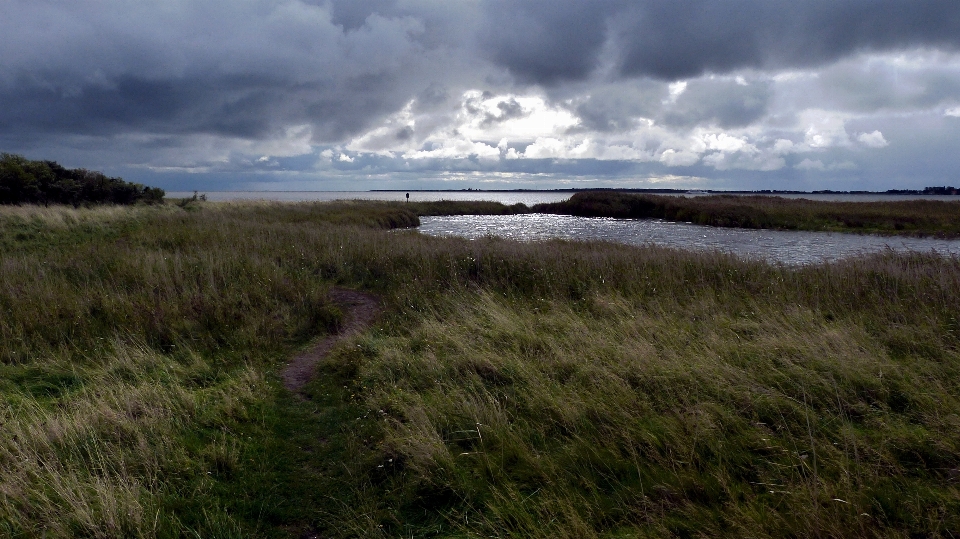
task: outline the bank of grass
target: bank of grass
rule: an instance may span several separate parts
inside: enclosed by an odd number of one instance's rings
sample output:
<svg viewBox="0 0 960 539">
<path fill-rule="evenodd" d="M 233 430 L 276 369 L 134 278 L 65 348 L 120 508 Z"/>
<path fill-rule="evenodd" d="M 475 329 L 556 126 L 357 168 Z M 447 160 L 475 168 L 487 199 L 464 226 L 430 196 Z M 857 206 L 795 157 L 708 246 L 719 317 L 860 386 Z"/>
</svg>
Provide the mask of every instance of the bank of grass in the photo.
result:
<svg viewBox="0 0 960 539">
<path fill-rule="evenodd" d="M 948 238 L 960 237 L 960 201 L 953 202 L 925 200 L 862 202 L 836 202 L 766 196 L 748 196 L 718 195 L 687 197 L 592 191 L 576 193 L 566 201 L 533 205 L 532 211 L 591 217 L 640 218 L 657 218 L 712 226 L 773 229 L 848 232 L 893 235 L 934 236 Z"/>
<path fill-rule="evenodd" d="M 355 202 L 330 204 L 212 203 L 124 210 L 20 210 L 0 214 L 0 235 L 8 242 L 0 257 L 0 534 L 15 537 L 124 536 L 281 537 L 314 534 L 326 537 L 912 536 L 949 536 L 960 531 L 960 359 L 956 305 L 960 305 L 960 260 L 927 255 L 886 254 L 821 266 L 784 268 L 724 256 L 596 243 L 479 241 L 431 238 L 395 229 L 428 212 L 401 204 Z M 381 294 L 387 310 L 374 328 L 341 347 L 320 367 L 306 402 L 290 397 L 277 376 L 290 352 L 336 327 L 342 313 L 324 299 L 331 285 L 358 287 Z M 36 234 L 17 235 L 26 222 Z"/>
</svg>

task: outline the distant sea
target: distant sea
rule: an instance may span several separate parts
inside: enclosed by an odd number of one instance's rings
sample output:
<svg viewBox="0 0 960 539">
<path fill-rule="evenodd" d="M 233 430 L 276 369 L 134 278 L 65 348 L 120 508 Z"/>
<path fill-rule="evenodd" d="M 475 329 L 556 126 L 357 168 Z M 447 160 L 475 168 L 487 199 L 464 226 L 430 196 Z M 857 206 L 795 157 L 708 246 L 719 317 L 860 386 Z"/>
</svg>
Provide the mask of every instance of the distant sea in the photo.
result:
<svg viewBox="0 0 960 539">
<path fill-rule="evenodd" d="M 400 201 L 406 200 L 406 192 L 400 191 L 198 191 L 212 201 L 256 200 L 287 201 L 373 200 Z M 558 202 L 570 198 L 573 193 L 568 191 L 409 191 L 409 201 L 468 200 L 496 201 L 506 204 L 522 203 L 529 206 L 537 203 Z M 861 201 L 930 200 L 960 201 L 960 196 L 919 195 L 857 194 L 831 193 L 827 194 L 797 193 L 767 195 L 827 201 Z M 655 194 L 678 196 L 709 196 L 721 193 L 693 193 L 650 193 Z M 193 191 L 185 192 L 167 192 L 169 198 L 185 198 L 193 195 Z M 730 193 L 742 196 L 754 193 Z"/>
<path fill-rule="evenodd" d="M 252 200 L 292 201 L 369 200 L 398 201 L 406 200 L 406 192 L 390 191 L 207 191 L 197 191 L 206 195 L 208 200 L 217 201 Z M 495 201 L 507 204 L 523 203 L 527 205 L 548 202 L 556 202 L 568 199 L 574 193 L 568 192 L 540 191 L 409 191 L 409 201 L 436 201 L 445 200 L 468 201 Z M 193 191 L 189 192 L 168 192 L 166 197 L 175 198 L 193 197 Z"/>
</svg>

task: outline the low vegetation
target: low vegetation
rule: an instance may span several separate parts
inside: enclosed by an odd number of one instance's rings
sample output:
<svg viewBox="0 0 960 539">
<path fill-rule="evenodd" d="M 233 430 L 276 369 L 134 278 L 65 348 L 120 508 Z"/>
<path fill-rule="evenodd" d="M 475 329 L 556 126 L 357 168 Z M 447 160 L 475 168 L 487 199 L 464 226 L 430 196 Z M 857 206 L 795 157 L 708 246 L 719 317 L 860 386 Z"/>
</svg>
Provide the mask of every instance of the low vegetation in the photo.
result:
<svg viewBox="0 0 960 539">
<path fill-rule="evenodd" d="M 108 177 L 99 172 L 82 169 L 67 169 L 53 161 L 33 161 L 18 155 L 3 153 L 0 157 L 0 204 L 69 204 L 75 206 L 93 204 L 128 204 L 141 203 L 153 204 L 163 201 L 164 190 L 125 181 L 119 178 Z"/>
<path fill-rule="evenodd" d="M 818 266 L 787 268 L 720 255 L 595 243 L 443 239 L 405 231 L 426 209 L 400 203 L 196 203 L 83 209 L 24 206 L 0 210 L 0 537 L 636 537 L 703 536 L 948 537 L 960 531 L 960 259 L 891 253 Z M 289 355 L 337 327 L 344 314 L 325 297 L 332 285 L 373 291 L 387 309 L 371 329 L 334 350 L 300 400 L 282 389 L 279 375 Z"/>
<path fill-rule="evenodd" d="M 834 202 L 766 196 L 711 195 L 694 197 L 649 195 L 600 191 L 589 191 L 575 194 L 567 201 L 534 205 L 532 211 L 538 212 L 593 217 L 636 218 L 655 218 L 713 226 L 770 229 L 848 232 L 897 235 L 934 236 L 949 238 L 960 237 L 960 200 L 955 202 L 920 200 L 865 202 Z"/>
</svg>

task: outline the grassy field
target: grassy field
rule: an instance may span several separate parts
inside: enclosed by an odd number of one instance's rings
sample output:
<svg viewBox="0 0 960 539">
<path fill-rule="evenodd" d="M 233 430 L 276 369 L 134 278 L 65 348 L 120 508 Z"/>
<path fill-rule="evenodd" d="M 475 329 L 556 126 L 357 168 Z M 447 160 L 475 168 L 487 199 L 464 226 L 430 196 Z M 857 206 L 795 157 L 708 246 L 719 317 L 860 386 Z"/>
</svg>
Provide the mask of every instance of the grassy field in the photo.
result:
<svg viewBox="0 0 960 539">
<path fill-rule="evenodd" d="M 415 224 L 419 213 L 514 211 L 508 208 L 380 203 L 197 203 L 125 208 L 0 208 L 0 515 L 0 537 L 699 537 L 952 537 L 960 531 L 960 259 L 890 253 L 825 265 L 789 269 L 725 256 L 598 243 L 478 241 L 424 237 L 401 228 Z M 334 284 L 375 292 L 387 308 L 374 327 L 334 351 L 300 400 L 282 389 L 279 374 L 290 355 L 336 328 L 343 315 L 325 296 Z"/>
<path fill-rule="evenodd" d="M 593 217 L 640 218 L 657 218 L 705 225 L 727 227 L 847 232 L 892 235 L 933 236 L 948 238 L 960 238 L 960 199 L 950 202 L 926 200 L 863 202 L 834 202 L 767 196 L 749 196 L 717 195 L 694 197 L 666 196 L 595 191 L 577 193 L 565 202 L 536 204 L 531 211 Z"/>
</svg>

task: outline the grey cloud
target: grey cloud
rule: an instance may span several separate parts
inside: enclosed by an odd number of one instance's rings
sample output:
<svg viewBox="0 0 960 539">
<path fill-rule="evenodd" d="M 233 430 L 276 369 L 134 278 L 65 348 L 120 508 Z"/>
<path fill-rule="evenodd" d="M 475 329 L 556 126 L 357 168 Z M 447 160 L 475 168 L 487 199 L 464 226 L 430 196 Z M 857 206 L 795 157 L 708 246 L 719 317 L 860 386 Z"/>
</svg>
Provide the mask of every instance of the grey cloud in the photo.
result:
<svg viewBox="0 0 960 539">
<path fill-rule="evenodd" d="M 395 137 L 397 140 L 404 141 L 411 139 L 414 135 L 414 129 L 410 126 L 406 126 L 399 130 L 395 133 Z"/>
<path fill-rule="evenodd" d="M 498 115 L 487 113 L 481 123 L 482 126 L 486 127 L 512 119 L 521 118 L 528 114 L 523 108 L 521 104 L 513 97 L 508 100 L 500 101 L 497 105 L 498 110 L 500 111 Z"/>
<path fill-rule="evenodd" d="M 920 58 L 894 65 L 889 62 L 875 62 L 865 65 L 859 64 L 851 60 L 840 62 L 822 70 L 817 78 L 798 82 L 795 92 L 802 92 L 805 97 L 801 102 L 809 106 L 832 107 L 839 109 L 868 113 L 883 110 L 923 109 L 956 102 L 960 93 L 960 75 L 955 66 L 940 66 L 928 58 Z"/>
<path fill-rule="evenodd" d="M 653 118 L 659 115 L 662 105 L 661 101 L 667 97 L 667 85 L 661 82 L 642 79 L 634 82 L 599 85 L 593 88 L 588 98 L 576 104 L 575 111 L 582 123 L 583 128 L 603 132 L 613 132 L 630 130 L 636 127 L 636 117 Z"/>
<path fill-rule="evenodd" d="M 510 99 L 505 101 L 501 101 L 497 106 L 501 113 L 499 119 L 509 119 L 523 117 L 525 114 L 523 107 L 517 102 L 515 98 Z"/>
<path fill-rule="evenodd" d="M 4 0 L 0 28 L 0 151 L 31 149 L 31 156 L 108 170 L 117 165 L 212 168 L 227 162 L 230 172 L 292 163 L 275 156 L 308 156 L 322 143 L 335 150 L 375 127 L 384 147 L 413 147 L 427 139 L 452 136 L 465 107 L 482 118 L 487 109 L 463 98 L 465 90 L 489 89 L 482 97 L 543 95 L 551 107 L 566 107 L 581 120 L 571 131 L 586 133 L 601 143 L 629 138 L 610 135 L 636 130 L 644 118 L 656 121 L 656 130 L 681 139 L 699 125 L 742 130 L 770 142 L 780 138 L 803 142 L 802 114 L 812 108 L 863 121 L 846 125 L 850 137 L 880 130 L 890 146 L 874 150 L 855 145 L 809 156 L 827 163 L 841 162 L 855 152 L 862 174 L 881 177 L 886 170 L 916 170 L 933 177 L 956 168 L 956 118 L 936 120 L 945 126 L 934 136 L 930 117 L 907 126 L 903 117 L 959 106 L 960 84 L 956 51 L 960 36 L 960 2 L 952 0 L 487 0 L 453 2 L 442 0 L 195 0 L 167 3 L 114 0 Z M 464 160 L 411 160 L 413 168 L 614 174 L 639 170 L 627 162 L 509 160 L 474 163 Z M 409 165 L 403 160 L 374 161 L 351 153 L 356 162 L 329 165 L 357 171 L 374 162 L 385 173 Z M 518 102 L 503 98 L 486 125 L 525 115 Z M 902 49 L 929 58 L 921 66 L 868 53 Z M 769 71 L 813 67 L 796 78 L 771 78 Z M 671 101 L 667 82 L 686 79 L 687 89 Z M 742 87 L 725 74 L 745 74 L 751 85 Z M 717 172 L 701 163 L 689 170 L 705 176 Z M 299 163 L 305 170 L 321 159 L 318 154 Z M 780 174 L 798 174 L 791 161 Z"/>
<path fill-rule="evenodd" d="M 494 61 L 509 68 L 514 75 L 525 82 L 551 83 L 587 77 L 594 68 L 605 39 L 605 5 L 610 2 L 535 0 L 517 2 L 509 0 L 487 0 L 484 6 L 486 18 L 479 37 L 482 47 Z"/>
<path fill-rule="evenodd" d="M 450 98 L 450 93 L 448 88 L 442 84 L 435 82 L 428 86 L 417 95 L 416 104 L 419 110 L 424 110 L 440 106 L 446 104 Z"/>
<path fill-rule="evenodd" d="M 333 11 L 331 19 L 334 24 L 341 25 L 347 30 L 355 30 L 363 26 L 369 16 L 374 14 L 391 15 L 396 13 L 396 0 L 335 0 L 329 3 Z"/>
<path fill-rule="evenodd" d="M 746 85 L 738 83 L 731 77 L 703 77 L 688 81 L 684 92 L 671 101 L 667 83 L 648 79 L 594 86 L 588 98 L 576 104 L 574 108 L 577 115 L 581 120 L 581 128 L 603 132 L 627 131 L 637 127 L 639 118 L 653 120 L 658 124 L 685 129 L 698 125 L 714 125 L 725 129 L 743 127 L 763 118 L 768 114 L 774 94 L 771 82 L 767 80 L 751 80 Z"/>
<path fill-rule="evenodd" d="M 723 2 L 708 0 L 681 0 L 672 2 L 648 2 L 634 16 L 635 24 L 627 26 L 624 41 L 623 71 L 628 74 L 647 74 L 672 79 L 690 76 L 709 71 L 723 72 L 744 67 L 776 68 L 819 65 L 860 50 L 882 50 L 905 46 L 932 45 L 956 47 L 960 40 L 960 3 L 950 0 L 734 0 Z"/>
<path fill-rule="evenodd" d="M 472 5 L 464 2 L 452 2 L 427 0 L 304 0 L 316 5 L 330 6 L 332 24 L 342 26 L 346 32 L 359 30 L 367 23 L 369 18 L 374 15 L 388 18 L 405 17 L 415 18 L 422 26 L 422 30 L 411 38 L 427 48 L 462 47 L 472 36 L 478 18 Z"/>
<path fill-rule="evenodd" d="M 208 0 L 162 5 L 153 3 L 122 3 L 82 0 L 65 4 L 11 0 L 0 23 L 0 102 L 17 104 L 0 108 L 0 135 L 72 133 L 107 135 L 128 132 L 163 134 L 201 133 L 244 138 L 260 138 L 286 126 L 311 124 L 315 140 L 338 142 L 363 130 L 385 115 L 394 112 L 420 92 L 438 104 L 446 93 L 444 84 L 426 85 L 422 81 L 485 76 L 482 70 L 460 77 L 469 61 L 462 50 L 429 49 L 422 43 L 425 34 L 441 35 L 438 26 L 463 24 L 450 11 L 441 9 L 418 18 L 410 14 L 417 2 L 404 2 L 407 12 L 400 12 L 391 1 L 311 2 L 296 0 L 231 3 Z"/>
<path fill-rule="evenodd" d="M 485 7 L 489 21 L 485 42 L 490 57 L 521 80 L 546 84 L 588 78 L 598 66 L 601 52 L 608 50 L 619 57 L 619 73 L 624 76 L 649 76 L 669 80 L 691 77 L 707 72 L 724 73 L 743 68 L 784 68 L 820 65 L 859 51 L 922 46 L 957 48 L 960 43 L 960 4 L 954 0 L 680 0 L 666 2 L 659 0 L 598 0 L 509 2 L 505 0 L 487 0 Z"/>
<path fill-rule="evenodd" d="M 713 124 L 726 129 L 746 126 L 765 116 L 772 94 L 770 82 L 753 82 L 743 85 L 727 78 L 718 80 L 698 79 L 689 81 L 685 91 L 676 99 L 675 103 L 665 106 L 659 118 L 664 124 L 679 127 L 689 127 L 700 124 Z"/>
</svg>

